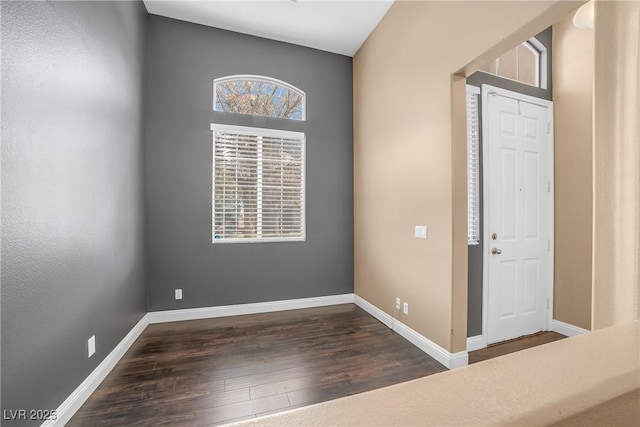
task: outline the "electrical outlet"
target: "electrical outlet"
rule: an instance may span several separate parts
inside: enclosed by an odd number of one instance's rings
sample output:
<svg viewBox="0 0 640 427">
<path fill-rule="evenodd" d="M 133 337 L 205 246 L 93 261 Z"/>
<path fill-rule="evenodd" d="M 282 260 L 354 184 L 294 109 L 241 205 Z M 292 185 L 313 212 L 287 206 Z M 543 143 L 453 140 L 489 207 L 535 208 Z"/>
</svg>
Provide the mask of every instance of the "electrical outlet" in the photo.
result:
<svg viewBox="0 0 640 427">
<path fill-rule="evenodd" d="M 175 289 L 175 299 L 177 300 L 181 300 L 183 297 L 182 289 Z"/>
<path fill-rule="evenodd" d="M 96 350 L 95 339 L 95 335 L 88 339 L 88 358 L 89 358 L 94 354 Z"/>
<path fill-rule="evenodd" d="M 403 313 L 406 315 L 410 314 L 409 313 L 409 306 L 407 302 L 404 302 L 403 309 Z"/>
<path fill-rule="evenodd" d="M 400 298 L 396 298 L 395 303 L 395 308 L 398 310 L 400 310 L 401 306 L 401 300 Z"/>
</svg>

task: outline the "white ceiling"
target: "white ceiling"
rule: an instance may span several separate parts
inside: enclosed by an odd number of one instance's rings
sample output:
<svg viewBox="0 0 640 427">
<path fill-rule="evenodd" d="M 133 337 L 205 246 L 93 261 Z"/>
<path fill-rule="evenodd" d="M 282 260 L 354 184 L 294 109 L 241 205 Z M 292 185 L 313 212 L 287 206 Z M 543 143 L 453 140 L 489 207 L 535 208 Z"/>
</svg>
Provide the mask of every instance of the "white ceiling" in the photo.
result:
<svg viewBox="0 0 640 427">
<path fill-rule="evenodd" d="M 181 20 L 300 45 L 349 56 L 353 56 L 390 7 L 394 0 L 252 0 L 221 0 L 205 1 L 183 0 L 143 0 L 149 13 Z"/>
</svg>

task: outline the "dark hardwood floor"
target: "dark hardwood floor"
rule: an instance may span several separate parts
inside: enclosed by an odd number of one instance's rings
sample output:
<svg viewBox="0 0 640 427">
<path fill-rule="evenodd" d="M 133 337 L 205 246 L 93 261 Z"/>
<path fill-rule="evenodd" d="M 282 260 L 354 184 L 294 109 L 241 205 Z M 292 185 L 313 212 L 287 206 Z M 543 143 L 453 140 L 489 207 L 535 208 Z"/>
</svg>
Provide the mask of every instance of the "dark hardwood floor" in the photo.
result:
<svg viewBox="0 0 640 427">
<path fill-rule="evenodd" d="M 469 352 L 469 364 L 475 363 L 522 350 L 566 338 L 566 336 L 556 333 L 557 332 L 546 331 L 495 344 L 490 345 L 486 348 L 471 352 Z"/>
<path fill-rule="evenodd" d="M 245 419 L 346 396 L 418 378 L 446 370 L 446 368 L 353 304 L 271 313 L 150 325 L 99 387 L 67 425 L 72 426 L 200 426 L 218 424 Z"/>
</svg>

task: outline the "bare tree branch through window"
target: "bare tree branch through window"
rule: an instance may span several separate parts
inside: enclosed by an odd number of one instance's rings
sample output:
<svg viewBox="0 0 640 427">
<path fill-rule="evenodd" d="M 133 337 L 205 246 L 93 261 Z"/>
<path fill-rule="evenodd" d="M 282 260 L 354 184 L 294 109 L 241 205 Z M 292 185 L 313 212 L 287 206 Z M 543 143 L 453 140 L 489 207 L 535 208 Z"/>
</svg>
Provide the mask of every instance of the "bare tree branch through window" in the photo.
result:
<svg viewBox="0 0 640 427">
<path fill-rule="evenodd" d="M 250 76 L 236 76 L 216 80 L 214 84 L 215 110 L 219 111 L 296 120 L 304 120 L 304 93 L 285 83 L 264 77 Z"/>
</svg>

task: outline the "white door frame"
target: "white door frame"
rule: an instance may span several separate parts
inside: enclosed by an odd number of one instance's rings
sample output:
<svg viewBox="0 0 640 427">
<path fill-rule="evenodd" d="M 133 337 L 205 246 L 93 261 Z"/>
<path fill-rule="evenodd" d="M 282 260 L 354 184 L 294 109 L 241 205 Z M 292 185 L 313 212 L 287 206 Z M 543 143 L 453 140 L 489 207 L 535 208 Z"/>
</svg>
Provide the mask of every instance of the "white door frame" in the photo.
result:
<svg viewBox="0 0 640 427">
<path fill-rule="evenodd" d="M 487 108 L 489 96 L 495 94 L 545 107 L 547 108 L 549 125 L 548 134 L 548 177 L 549 187 L 548 198 L 549 249 L 547 253 L 548 259 L 548 308 L 546 330 L 551 330 L 553 323 L 553 313 L 554 303 L 553 299 L 554 283 L 554 143 L 553 102 L 484 84 L 481 91 L 482 101 L 482 138 L 483 190 L 483 273 L 482 282 L 483 294 L 482 309 L 482 343 L 480 349 L 488 346 L 488 304 L 489 266 L 489 254 L 491 243 L 489 226 L 490 204 L 488 198 L 490 193 L 489 164 L 489 152 L 488 113 Z"/>
</svg>

